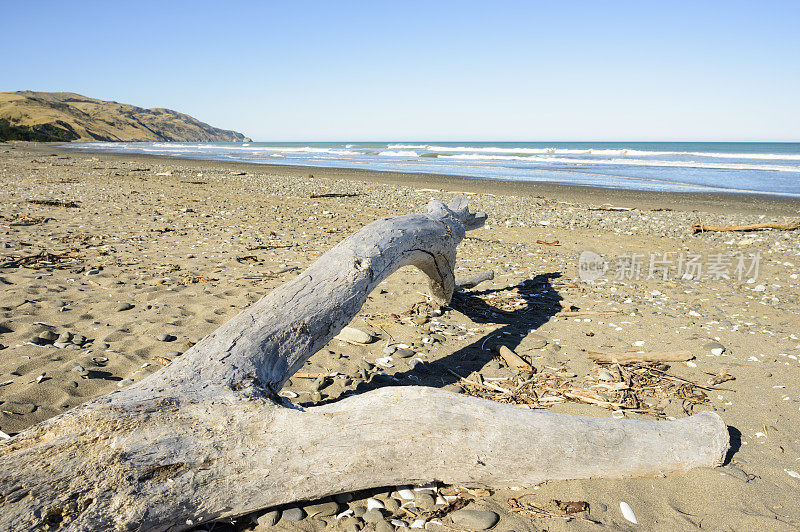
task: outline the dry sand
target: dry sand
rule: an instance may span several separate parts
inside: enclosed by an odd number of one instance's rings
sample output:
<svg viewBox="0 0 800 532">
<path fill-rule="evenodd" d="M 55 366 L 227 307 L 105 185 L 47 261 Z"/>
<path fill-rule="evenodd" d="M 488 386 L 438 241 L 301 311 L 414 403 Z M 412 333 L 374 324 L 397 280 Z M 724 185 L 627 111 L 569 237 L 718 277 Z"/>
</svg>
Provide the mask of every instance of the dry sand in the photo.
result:
<svg viewBox="0 0 800 532">
<path fill-rule="evenodd" d="M 583 520 L 541 519 L 508 509 L 510 496 L 545 509 L 555 500 L 589 502 L 590 512 L 577 514 L 612 529 L 635 529 L 620 513 L 620 500 L 631 505 L 643 530 L 794 530 L 800 522 L 800 361 L 800 232 L 690 233 L 694 221 L 723 225 L 787 219 L 800 213 L 800 202 L 780 198 L 639 193 L 546 185 L 525 185 L 444 177 L 282 167 L 73 152 L 42 145 L 0 143 L 0 431 L 11 434 L 129 382 L 143 379 L 273 288 L 291 278 L 347 234 L 380 217 L 422 211 L 429 198 L 450 198 L 455 191 L 469 193 L 472 207 L 489 213 L 489 226 L 471 234 L 459 248 L 457 276 L 493 268 L 497 276 L 454 304 L 444 315 L 414 324 L 412 306 L 423 301 L 424 283 L 419 272 L 404 268 L 375 291 L 353 325 L 375 333 L 381 340 L 368 346 L 351 346 L 335 340 L 311 359 L 303 371 L 341 374 L 314 395 L 314 379 L 293 378 L 286 389 L 306 405 L 381 386 L 411 384 L 456 387 L 458 379 L 449 370 L 474 380 L 515 378 L 490 348 L 500 342 L 515 348 L 541 372 L 559 372 L 578 383 L 597 376 L 601 368 L 587 359 L 586 350 L 692 351 L 696 360 L 671 364 L 670 374 L 707 386 L 707 379 L 726 370 L 735 379 L 718 385 L 726 390 L 704 390 L 708 401 L 693 405 L 694 412 L 714 408 L 732 428 L 734 450 L 728 466 L 654 478 L 547 482 L 534 489 L 472 494 L 469 508 L 493 509 L 501 518 L 493 530 L 593 530 L 601 527 Z M 761 253 L 758 279 L 646 279 L 650 253 L 699 254 L 706 264 L 714 253 Z M 639 253 L 644 255 L 643 278 L 583 283 L 578 277 L 578 255 L 586 249 L 611 256 Z M 407 358 L 394 357 L 387 369 L 374 364 L 389 343 L 407 343 L 428 363 L 425 372 L 412 369 Z M 556 402 L 549 411 L 610 417 L 612 410 L 596 405 Z M 311 530 L 344 525 L 331 518 L 308 518 L 298 523 L 279 522 L 281 530 Z M 30 343 L 48 332 L 86 337 L 60 347 Z M 683 401 L 672 397 L 661 416 L 684 417 Z M 45 257 L 21 267 L 14 261 L 46 251 L 61 258 Z M 75 207 L 44 206 L 28 200 L 75 202 Z M 602 203 L 637 209 L 632 211 L 597 210 Z M 558 315 L 559 308 L 592 312 L 573 316 Z M 357 194 L 357 196 L 310 198 L 312 194 Z M 725 346 L 721 355 L 711 353 L 712 340 Z M 365 494 L 357 494 L 350 507 L 363 506 Z M 249 527 L 249 517 L 225 527 Z M 653 419 L 648 415 L 628 412 L 626 417 Z M 462 392 L 476 393 L 462 381 Z"/>
</svg>

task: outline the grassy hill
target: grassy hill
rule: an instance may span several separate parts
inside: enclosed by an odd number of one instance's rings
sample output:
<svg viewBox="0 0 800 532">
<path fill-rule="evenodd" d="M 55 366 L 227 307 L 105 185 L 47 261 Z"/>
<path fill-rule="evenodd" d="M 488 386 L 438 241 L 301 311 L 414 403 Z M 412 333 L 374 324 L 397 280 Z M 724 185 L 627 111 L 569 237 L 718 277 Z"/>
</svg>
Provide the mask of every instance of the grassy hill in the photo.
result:
<svg viewBox="0 0 800 532">
<path fill-rule="evenodd" d="M 213 127 L 188 115 L 161 108 L 147 109 L 126 104 L 89 98 L 75 93 L 19 91 L 0 93 L 0 140 L 67 141 L 174 141 L 197 142 L 245 142 L 250 140 L 240 133 Z"/>
</svg>

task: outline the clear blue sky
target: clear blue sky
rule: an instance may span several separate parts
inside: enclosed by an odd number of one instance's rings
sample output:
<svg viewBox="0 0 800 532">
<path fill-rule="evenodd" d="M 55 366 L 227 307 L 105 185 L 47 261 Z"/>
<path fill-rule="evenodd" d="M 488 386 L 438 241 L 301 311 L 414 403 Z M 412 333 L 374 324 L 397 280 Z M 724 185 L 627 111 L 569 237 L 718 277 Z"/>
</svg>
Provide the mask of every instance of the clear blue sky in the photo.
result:
<svg viewBox="0 0 800 532">
<path fill-rule="evenodd" d="M 751 140 L 800 141 L 800 5 L 799 1 L 539 2 L 288 1 L 270 2 L 15 2 L 0 0 L 4 42 L 0 72 L 0 90 L 71 91 L 146 107 L 166 107 L 185 112 L 216 126 L 239 130 L 257 140 Z"/>
</svg>

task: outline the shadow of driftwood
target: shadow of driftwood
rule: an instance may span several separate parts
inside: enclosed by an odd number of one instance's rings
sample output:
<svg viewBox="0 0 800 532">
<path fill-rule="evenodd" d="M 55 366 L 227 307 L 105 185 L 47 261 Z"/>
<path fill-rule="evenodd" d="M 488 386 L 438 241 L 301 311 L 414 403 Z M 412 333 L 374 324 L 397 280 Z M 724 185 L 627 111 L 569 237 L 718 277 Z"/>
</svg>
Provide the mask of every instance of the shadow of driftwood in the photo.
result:
<svg viewBox="0 0 800 532">
<path fill-rule="evenodd" d="M 495 356 L 497 347 L 501 344 L 515 350 L 525 336 L 551 319 L 553 315 L 560 311 L 562 298 L 550 283 L 562 275 L 558 272 L 538 275 L 517 285 L 502 288 L 455 293 L 451 303 L 451 308 L 466 315 L 475 323 L 501 325 L 501 327 L 477 339 L 470 344 L 440 359 L 419 364 L 408 370 L 389 375 L 379 374 L 358 386 L 355 393 L 362 393 L 386 386 L 417 385 L 435 387 L 440 387 L 455 383 L 460 379 L 450 371 L 464 377 L 484 367 Z M 488 304 L 480 297 L 511 290 L 518 288 L 519 296 L 525 300 L 525 306 L 512 311 L 505 311 Z M 339 398 L 330 398 L 333 402 Z"/>
</svg>

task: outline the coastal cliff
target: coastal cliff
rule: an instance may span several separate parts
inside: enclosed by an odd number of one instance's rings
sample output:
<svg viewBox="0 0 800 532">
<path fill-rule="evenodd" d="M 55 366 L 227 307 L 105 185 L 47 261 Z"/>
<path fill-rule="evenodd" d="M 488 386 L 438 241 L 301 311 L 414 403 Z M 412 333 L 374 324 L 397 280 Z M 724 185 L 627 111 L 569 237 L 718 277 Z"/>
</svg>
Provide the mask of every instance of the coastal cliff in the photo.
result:
<svg viewBox="0 0 800 532">
<path fill-rule="evenodd" d="M 56 92 L 17 91 L 0 93 L 0 140 L 63 141 L 166 141 L 189 142 L 246 142 L 251 140 L 239 132 L 215 128 L 188 115 L 164 108 L 147 109 L 127 104 L 91 98 L 74 93 Z"/>
</svg>

